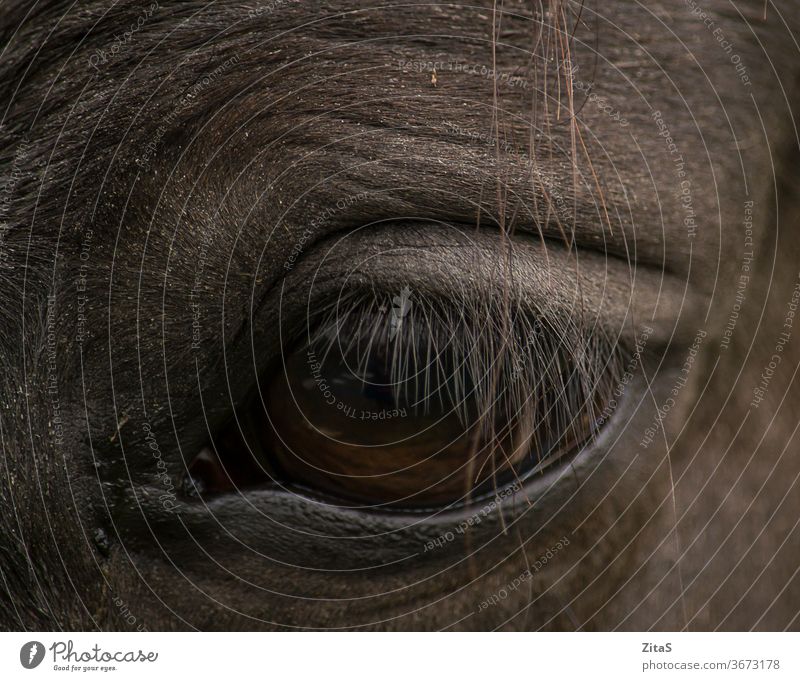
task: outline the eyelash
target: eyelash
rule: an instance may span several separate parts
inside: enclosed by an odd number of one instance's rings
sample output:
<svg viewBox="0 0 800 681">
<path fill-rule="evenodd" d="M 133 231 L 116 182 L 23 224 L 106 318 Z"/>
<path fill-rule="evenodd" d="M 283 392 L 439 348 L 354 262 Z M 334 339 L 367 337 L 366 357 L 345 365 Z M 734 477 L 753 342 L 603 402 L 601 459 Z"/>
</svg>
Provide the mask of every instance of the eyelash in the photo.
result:
<svg viewBox="0 0 800 681">
<path fill-rule="evenodd" d="M 371 290 L 349 292 L 316 315 L 310 315 L 305 332 L 305 344 L 322 361 L 331 350 L 345 355 L 354 350 L 358 365 L 352 369 L 361 376 L 369 356 L 386 348 L 391 357 L 391 384 L 395 392 L 421 386 L 439 385 L 457 368 L 448 402 L 459 406 L 459 415 L 466 427 L 470 419 L 468 407 L 471 400 L 480 407 L 479 425 L 482 436 L 496 435 L 497 417 L 529 423 L 525 440 L 540 459 L 545 459 L 548 451 L 571 433 L 579 443 L 596 436 L 597 423 L 624 371 L 625 349 L 605 336 L 598 324 L 590 329 L 567 316 L 551 318 L 513 308 L 498 298 L 479 301 L 466 297 L 460 300 L 441 300 L 408 290 L 407 308 L 403 309 L 403 292 L 393 296 Z M 437 390 L 422 389 L 423 400 L 411 406 L 424 413 L 437 398 Z M 530 420 L 535 414 L 545 426 L 543 430 Z"/>
</svg>

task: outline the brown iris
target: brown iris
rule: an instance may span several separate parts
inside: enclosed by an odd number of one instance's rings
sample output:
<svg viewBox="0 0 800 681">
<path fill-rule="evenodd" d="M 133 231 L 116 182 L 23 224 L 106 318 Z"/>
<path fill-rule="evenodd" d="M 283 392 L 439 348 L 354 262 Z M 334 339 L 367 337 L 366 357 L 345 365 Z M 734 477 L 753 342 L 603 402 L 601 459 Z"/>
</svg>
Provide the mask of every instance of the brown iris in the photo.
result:
<svg viewBox="0 0 800 681">
<path fill-rule="evenodd" d="M 473 382 L 462 367 L 420 366 L 404 379 L 393 378 L 392 343 L 377 342 L 366 357 L 357 351 L 343 352 L 337 342 L 322 352 L 308 349 L 296 352 L 287 358 L 284 369 L 270 385 L 266 395 L 266 405 L 272 425 L 267 435 L 275 465 L 285 476 L 342 498 L 375 504 L 438 505 L 461 498 L 471 490 L 507 477 L 525 452 L 513 452 L 507 427 L 490 437 L 485 431 L 484 415 L 475 407 Z"/>
</svg>

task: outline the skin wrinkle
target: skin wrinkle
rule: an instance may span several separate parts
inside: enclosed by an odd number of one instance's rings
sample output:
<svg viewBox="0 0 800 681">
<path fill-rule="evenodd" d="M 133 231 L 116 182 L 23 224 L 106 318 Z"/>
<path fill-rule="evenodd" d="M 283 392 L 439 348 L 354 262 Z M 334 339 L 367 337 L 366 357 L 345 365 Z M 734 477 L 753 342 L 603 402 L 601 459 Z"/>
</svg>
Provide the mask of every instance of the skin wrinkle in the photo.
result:
<svg viewBox="0 0 800 681">
<path fill-rule="evenodd" d="M 792 129 L 773 67 L 790 100 L 795 99 L 796 63 L 789 36 L 773 15 L 761 22 L 761 3 L 705 3 L 747 65 L 754 85 L 742 88 L 728 57 L 682 2 L 585 4 L 574 47 L 575 76 L 625 114 L 625 129 L 577 91 L 575 107 L 588 155 L 579 146 L 575 187 L 569 121 L 554 119 L 557 99 L 553 70 L 545 97 L 532 96 L 552 44 L 532 31 L 530 4 L 504 3 L 495 69 L 527 78 L 528 88 L 497 85 L 501 154 L 493 143 L 493 80 L 445 68 L 432 75 L 401 68 L 397 60 L 491 65 L 491 5 L 364 8 L 337 2 L 291 3 L 259 18 L 247 16 L 254 3 L 163 3 L 99 74 L 88 60 L 145 6 L 124 1 L 96 25 L 107 4 L 92 1 L 76 13 L 61 2 L 42 3 L 24 24 L 28 3 L 5 3 L 0 64 L 4 108 L 0 153 L 2 187 L 16 162 L 21 168 L 3 247 L 14 269 L 0 268 L 0 346 L 6 367 L 1 393 L 4 477 L 0 485 L 0 613 L 2 628 L 125 628 L 109 599 L 119 594 L 152 629 L 309 627 L 410 629 L 514 627 L 672 629 L 683 627 L 665 441 L 643 452 L 637 442 L 668 395 L 695 331 L 703 323 L 712 348 L 731 308 L 728 300 L 741 258 L 742 166 L 754 206 L 759 264 L 736 338 L 757 339 L 725 415 L 717 418 L 749 347 L 739 339 L 717 367 L 700 359 L 669 428 L 677 489 L 686 603 L 692 628 L 745 628 L 779 589 L 787 590 L 758 626 L 779 629 L 792 621 L 798 589 L 790 557 L 782 556 L 758 576 L 795 519 L 780 513 L 759 533 L 798 464 L 778 457 L 796 387 L 777 377 L 763 406 L 731 443 L 783 316 L 795 249 L 786 216 L 776 245 L 770 163 L 775 149 L 780 177 L 793 178 Z M 574 235 L 587 306 L 619 334 L 634 284 L 638 317 L 656 329 L 642 378 L 592 450 L 574 462 L 577 481 L 550 473 L 534 510 L 507 512 L 508 535 L 498 534 L 498 517 L 480 524 L 469 548 L 460 540 L 435 553 L 403 559 L 455 524 L 446 513 L 427 526 L 400 518 L 365 518 L 286 495 L 255 493 L 187 511 L 184 526 L 162 511 L 141 423 L 151 423 L 170 477 L 178 481 L 187 464 L 280 349 L 275 320 L 302 317 L 303 292 L 325 246 L 344 233 L 351 258 L 383 243 L 431 252 L 362 275 L 390 291 L 409 281 L 444 296 L 474 264 L 446 226 L 435 238 L 418 221 L 482 228 L 471 237 L 486 242 L 499 222 L 498 177 L 515 248 L 531 243 L 530 276 L 561 272 L 529 295 L 562 310 L 581 297 L 571 287 L 576 268 L 546 207 L 546 193 L 560 192 L 569 220 L 577 198 Z M 45 377 L 46 295 L 56 294 L 59 388 L 65 431 L 64 446 L 54 446 Z M 502 587 L 565 533 L 573 545 L 534 577 L 531 607 L 524 592 L 476 615 L 477 604 Z M 658 109 L 684 157 L 700 226 L 694 240 L 687 239 L 674 163 L 651 115 Z M 76 273 L 88 228 L 92 230 L 86 341 L 76 343 Z M 308 225 L 345 197 L 359 197 L 313 229 L 291 272 L 283 267 Z M 200 350 L 190 351 L 190 288 L 203 292 Z M 724 500 L 738 467 L 766 431 L 757 468 Z M 600 180 L 614 227 L 608 232 L 587 158 Z M 99 526 L 111 536 L 110 554 L 102 556 L 92 537 Z M 359 227 L 396 220 L 392 238 Z M 174 116 L 180 95 L 197 87 L 196 101 Z M 351 537 L 353 554 L 317 534 Z M 751 554 L 730 576 L 725 555 Z M 321 570 L 353 570 L 367 563 L 369 578 Z M 480 548 L 475 579 L 464 555 Z M 746 518 L 738 513 L 769 482 Z M 202 79 L 236 56 L 206 87 Z M 718 508 L 711 532 L 695 536 Z M 736 527 L 721 553 L 714 542 Z M 335 286 L 339 264 L 331 262 L 328 282 Z M 782 255 L 768 287 L 773 253 Z M 277 284 L 286 280 L 288 292 L 281 304 Z M 714 481 L 699 500 L 696 492 L 711 477 Z M 156 150 L 140 168 L 148 143 Z M 757 587 L 736 603 L 757 575 Z M 531 254 L 546 251 L 547 267 Z"/>
</svg>

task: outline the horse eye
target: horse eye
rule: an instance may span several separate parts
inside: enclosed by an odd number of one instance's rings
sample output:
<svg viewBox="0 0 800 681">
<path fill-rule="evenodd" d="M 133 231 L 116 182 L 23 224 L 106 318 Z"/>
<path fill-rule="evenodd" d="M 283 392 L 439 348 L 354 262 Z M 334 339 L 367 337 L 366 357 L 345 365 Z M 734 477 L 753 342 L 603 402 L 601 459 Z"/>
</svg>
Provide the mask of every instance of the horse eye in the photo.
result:
<svg viewBox="0 0 800 681">
<path fill-rule="evenodd" d="M 504 351 L 483 337 L 496 329 L 474 329 L 469 322 L 413 313 L 400 321 L 384 306 L 321 325 L 299 347 L 285 354 L 240 418 L 219 438 L 214 451 L 203 450 L 189 469 L 195 484 L 205 491 L 227 491 L 269 479 L 281 484 L 299 486 L 349 504 L 406 508 L 434 508 L 468 500 L 514 482 L 580 448 L 591 436 L 597 397 L 592 391 L 581 398 L 580 389 L 586 377 L 566 344 L 553 343 L 538 325 L 527 330 L 540 338 L 507 338 Z"/>
</svg>

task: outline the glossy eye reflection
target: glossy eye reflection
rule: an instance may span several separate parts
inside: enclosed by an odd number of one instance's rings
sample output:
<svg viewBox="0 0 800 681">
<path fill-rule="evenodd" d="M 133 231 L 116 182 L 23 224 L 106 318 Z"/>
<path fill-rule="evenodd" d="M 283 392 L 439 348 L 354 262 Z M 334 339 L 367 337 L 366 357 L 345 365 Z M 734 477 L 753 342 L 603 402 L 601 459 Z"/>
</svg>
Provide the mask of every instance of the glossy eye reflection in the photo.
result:
<svg viewBox="0 0 800 681">
<path fill-rule="evenodd" d="M 364 356 L 357 347 L 344 351 L 336 341 L 322 352 L 311 347 L 291 354 L 286 363 L 285 371 L 269 385 L 266 408 L 271 415 L 270 443 L 276 465 L 288 477 L 343 498 L 377 504 L 433 505 L 447 503 L 492 480 L 507 479 L 525 454 L 514 450 L 509 426 L 500 426 L 495 433 L 483 433 L 481 408 L 476 404 L 473 378 L 451 355 L 423 360 L 434 364 L 434 371 L 425 366 L 409 367 L 408 376 L 398 377 L 393 362 L 394 339 L 382 332 Z"/>
<path fill-rule="evenodd" d="M 530 475 L 579 450 L 593 435 L 598 414 L 605 408 L 614 383 L 615 353 L 571 325 L 558 329 L 487 306 L 480 311 L 394 296 L 394 305 L 373 295 L 344 302 L 314 325 L 297 347 L 284 353 L 279 366 L 261 381 L 261 395 L 248 406 L 242 418 L 216 441 L 217 458 L 209 451 L 194 461 L 192 474 L 202 470 L 216 492 L 251 486 L 267 477 L 285 486 L 300 486 L 347 504 L 409 508 L 430 508 L 465 502 Z"/>
</svg>

